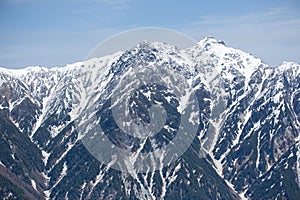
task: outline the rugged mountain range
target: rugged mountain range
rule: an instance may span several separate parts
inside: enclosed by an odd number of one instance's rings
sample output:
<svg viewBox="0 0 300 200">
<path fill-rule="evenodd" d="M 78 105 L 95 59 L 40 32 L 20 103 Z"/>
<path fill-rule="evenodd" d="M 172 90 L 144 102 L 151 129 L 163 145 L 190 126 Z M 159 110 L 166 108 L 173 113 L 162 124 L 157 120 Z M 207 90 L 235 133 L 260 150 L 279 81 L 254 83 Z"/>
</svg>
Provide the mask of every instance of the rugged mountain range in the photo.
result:
<svg viewBox="0 0 300 200">
<path fill-rule="evenodd" d="M 168 44 L 152 42 L 143 42 L 126 51 L 58 68 L 31 67 L 19 70 L 0 69 L 0 196 L 4 199 L 245 199 L 300 199 L 300 148 L 299 144 L 300 122 L 300 67 L 297 63 L 286 62 L 275 68 L 269 67 L 260 60 L 245 52 L 228 47 L 221 41 L 208 37 L 188 49 L 180 49 Z M 110 110 L 112 106 L 107 100 L 111 97 L 113 89 L 126 73 L 138 66 L 163 67 L 169 74 L 178 73 L 184 76 L 192 88 L 199 103 L 199 126 L 191 145 L 182 155 L 173 162 L 156 170 L 139 173 L 138 169 L 123 172 L 115 169 L 109 164 L 101 162 L 91 155 L 82 141 L 85 134 L 81 126 L 98 123 L 109 132 L 108 137 L 119 144 L 135 143 L 140 148 L 148 149 L 133 139 L 122 136 L 115 124 Z M 178 118 L 181 114 L 180 109 L 180 101 L 170 102 L 168 84 L 166 88 L 151 90 L 151 95 L 145 95 L 146 89 L 134 98 L 131 109 L 139 113 L 137 117 L 146 116 L 143 121 L 147 121 L 147 112 L 144 105 L 151 103 L 153 95 L 166 109 L 169 124 L 160 133 L 160 137 L 156 138 L 158 142 L 171 142 L 173 131 L 178 128 Z M 96 109 L 95 114 L 88 111 L 92 108 Z M 101 115 L 104 120 L 96 121 Z M 156 92 L 164 92 L 158 97 Z"/>
</svg>

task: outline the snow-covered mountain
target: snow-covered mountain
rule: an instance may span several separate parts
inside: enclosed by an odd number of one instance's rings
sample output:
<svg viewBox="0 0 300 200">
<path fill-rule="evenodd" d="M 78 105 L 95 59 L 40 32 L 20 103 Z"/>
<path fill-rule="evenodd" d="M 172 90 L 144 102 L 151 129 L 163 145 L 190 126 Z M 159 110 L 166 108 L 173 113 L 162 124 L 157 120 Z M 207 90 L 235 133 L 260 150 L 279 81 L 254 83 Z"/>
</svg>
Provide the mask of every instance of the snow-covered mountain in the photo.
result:
<svg viewBox="0 0 300 200">
<path fill-rule="evenodd" d="M 0 137 L 0 196 L 21 199 L 241 199 L 300 199 L 300 148 L 299 144 L 300 122 L 300 64 L 285 62 L 277 68 L 270 68 L 260 60 L 245 52 L 228 47 L 221 41 L 207 37 L 188 49 L 180 49 L 168 44 L 152 42 L 142 42 L 126 52 L 118 52 L 114 54 L 58 68 L 31 67 L 19 70 L 0 69 Z M 146 171 L 142 173 L 136 168 L 130 171 L 118 171 L 112 165 L 98 161 L 87 149 L 82 140 L 90 124 L 100 123 L 96 120 L 100 116 L 105 120 L 99 121 L 108 133 L 108 138 L 119 145 L 131 144 L 133 150 L 140 149 L 147 151 L 153 147 L 120 133 L 113 120 L 110 101 L 113 90 L 130 71 L 140 66 L 162 67 L 166 74 L 181 74 L 193 89 L 199 104 L 199 126 L 190 146 L 180 157 L 155 171 Z M 168 88 L 183 89 L 177 85 L 168 85 L 162 89 L 145 89 L 132 100 L 132 111 L 147 122 L 147 112 L 145 106 L 153 101 L 160 102 L 167 112 L 168 117 L 164 128 L 155 139 L 158 144 L 171 142 L 182 112 L 181 106 L 183 102 L 172 101 Z M 93 108 L 98 112 L 90 112 Z M 157 96 L 157 91 L 163 94 Z"/>
</svg>

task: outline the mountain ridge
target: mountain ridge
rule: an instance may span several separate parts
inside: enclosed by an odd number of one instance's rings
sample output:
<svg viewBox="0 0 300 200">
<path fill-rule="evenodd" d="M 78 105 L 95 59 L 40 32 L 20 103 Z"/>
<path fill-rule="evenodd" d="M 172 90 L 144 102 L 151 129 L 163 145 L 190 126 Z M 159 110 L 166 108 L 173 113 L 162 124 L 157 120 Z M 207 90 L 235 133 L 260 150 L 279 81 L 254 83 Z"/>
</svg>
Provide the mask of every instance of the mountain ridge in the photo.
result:
<svg viewBox="0 0 300 200">
<path fill-rule="evenodd" d="M 182 50 L 162 43 L 141 43 L 130 50 L 69 65 L 65 68 L 52 68 L 34 67 L 17 70 L 0 69 L 0 89 L 3 95 L 0 104 L 0 115 L 7 119 L 5 127 L 10 123 L 17 128 L 14 132 L 27 135 L 32 144 L 36 145 L 34 152 L 39 151 L 38 171 L 44 178 L 35 179 L 33 173 L 20 175 L 30 187 L 38 189 L 40 197 L 54 199 L 68 198 L 79 199 L 86 199 L 95 197 L 108 198 L 113 194 L 125 199 L 130 198 L 194 198 L 198 197 L 218 199 L 227 198 L 260 198 L 255 195 L 262 190 L 259 185 L 263 184 L 265 190 L 272 186 L 269 182 L 276 179 L 271 177 L 268 183 L 263 177 L 274 169 L 275 176 L 294 177 L 297 185 L 297 163 L 299 159 L 299 126 L 300 113 L 299 106 L 300 65 L 292 62 L 285 62 L 277 68 L 271 68 L 250 54 L 226 46 L 223 42 L 207 36 L 193 47 Z M 94 98 L 99 100 L 110 94 L 107 89 L 117 76 L 122 76 L 129 69 L 143 63 L 147 65 L 164 65 L 169 70 L 174 68 L 190 80 L 199 102 L 203 115 L 200 120 L 200 129 L 192 145 L 184 155 L 172 165 L 156 172 L 139 175 L 124 175 L 102 164 L 89 155 L 80 142 L 81 135 L 76 130 L 75 119 L 85 112 Z M 292 194 L 300 189 L 295 188 L 291 191 L 281 185 L 291 184 L 296 186 L 290 177 L 287 182 L 276 184 L 265 193 L 271 198 L 275 196 L 293 198 Z M 9 154 L 0 156 L 2 166 L 9 166 L 9 162 L 28 170 Z M 92 174 L 81 174 L 82 178 L 77 181 L 71 177 L 77 174 L 76 168 L 83 170 L 91 170 Z M 281 174 L 280 166 L 276 161 L 281 159 L 287 163 L 288 174 Z M 204 158 L 198 158 L 199 148 L 204 148 L 208 155 Z M 14 141 L 8 133 L 4 134 L 3 144 Z M 8 153 L 14 149 L 21 154 L 22 147 L 6 147 Z M 292 157 L 285 156 L 289 151 L 293 151 Z M 31 180 L 35 181 L 35 188 Z M 73 162 L 72 157 L 76 158 Z"/>
</svg>

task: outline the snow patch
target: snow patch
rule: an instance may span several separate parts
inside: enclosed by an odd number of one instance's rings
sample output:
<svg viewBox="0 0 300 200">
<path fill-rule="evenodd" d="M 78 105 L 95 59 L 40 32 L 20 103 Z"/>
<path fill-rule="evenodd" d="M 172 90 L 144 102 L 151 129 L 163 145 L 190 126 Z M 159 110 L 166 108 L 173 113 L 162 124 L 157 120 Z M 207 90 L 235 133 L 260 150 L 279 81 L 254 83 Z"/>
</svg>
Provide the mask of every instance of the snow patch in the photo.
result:
<svg viewBox="0 0 300 200">
<path fill-rule="evenodd" d="M 31 184 L 33 188 L 37 191 L 38 191 L 36 186 L 36 182 L 32 179 L 31 180 Z"/>
</svg>

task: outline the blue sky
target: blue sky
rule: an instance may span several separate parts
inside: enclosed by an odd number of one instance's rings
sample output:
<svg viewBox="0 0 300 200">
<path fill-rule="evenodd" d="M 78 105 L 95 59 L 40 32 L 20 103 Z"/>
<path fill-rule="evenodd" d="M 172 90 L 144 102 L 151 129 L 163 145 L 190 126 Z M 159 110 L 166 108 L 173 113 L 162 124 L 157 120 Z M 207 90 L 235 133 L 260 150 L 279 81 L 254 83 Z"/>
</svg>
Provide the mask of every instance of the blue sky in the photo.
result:
<svg viewBox="0 0 300 200">
<path fill-rule="evenodd" d="M 135 0 L 61 0 L 0 0 L 0 66 L 11 68 L 20 68 L 33 65 L 40 65 L 48 67 L 59 66 L 83 60 L 91 50 L 99 43 L 110 36 L 129 29 L 144 27 L 162 27 L 176 30 L 184 33 L 197 40 L 209 35 L 224 41 L 227 45 L 247 51 L 272 66 L 277 66 L 283 61 L 292 61 L 300 63 L 300 2 L 296 0 L 269 0 L 263 1 L 255 0 L 249 1 L 221 0 L 199 1 L 193 0 L 189 1 L 153 0 L 149 1 Z"/>
</svg>

